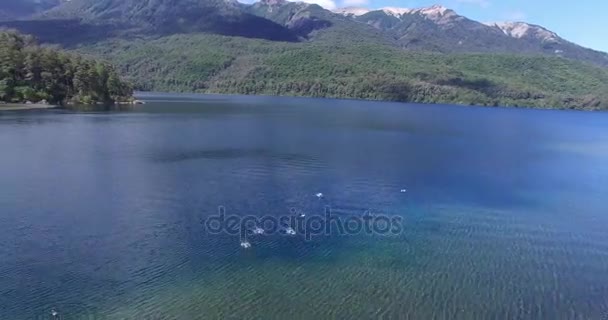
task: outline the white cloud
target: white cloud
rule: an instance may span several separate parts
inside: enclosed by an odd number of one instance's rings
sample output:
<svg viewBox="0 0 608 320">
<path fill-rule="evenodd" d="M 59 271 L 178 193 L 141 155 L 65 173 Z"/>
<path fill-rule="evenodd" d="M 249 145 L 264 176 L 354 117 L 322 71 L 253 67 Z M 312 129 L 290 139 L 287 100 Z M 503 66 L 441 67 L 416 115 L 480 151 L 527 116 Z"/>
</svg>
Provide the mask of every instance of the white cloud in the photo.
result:
<svg viewBox="0 0 608 320">
<path fill-rule="evenodd" d="M 490 6 L 490 4 L 489 0 L 457 0 L 458 3 L 464 4 L 468 4 L 475 5 L 479 6 L 483 8 L 486 8 Z"/>
<path fill-rule="evenodd" d="M 338 8 L 337 7 L 336 3 L 332 0 L 303 0 L 303 2 L 320 5 L 322 7 L 326 9 L 332 10 L 336 8 Z"/>
<path fill-rule="evenodd" d="M 341 4 L 345 7 L 350 7 L 352 6 L 357 7 L 362 6 L 366 6 L 369 4 L 369 0 L 343 0 Z"/>
</svg>

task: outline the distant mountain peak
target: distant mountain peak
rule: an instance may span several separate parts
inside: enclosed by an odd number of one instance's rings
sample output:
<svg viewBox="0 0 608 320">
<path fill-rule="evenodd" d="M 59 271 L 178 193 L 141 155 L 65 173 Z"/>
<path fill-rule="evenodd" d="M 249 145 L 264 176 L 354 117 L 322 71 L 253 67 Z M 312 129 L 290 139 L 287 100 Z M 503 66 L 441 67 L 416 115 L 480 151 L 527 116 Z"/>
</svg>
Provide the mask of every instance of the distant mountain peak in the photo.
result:
<svg viewBox="0 0 608 320">
<path fill-rule="evenodd" d="M 444 15 L 450 11 L 452 11 L 451 10 L 441 5 L 432 5 L 434 6 L 423 8 L 416 10 L 420 13 L 430 15 Z"/>
<path fill-rule="evenodd" d="M 360 7 L 345 7 L 343 8 L 339 8 L 334 10 L 333 12 L 339 14 L 341 14 L 347 16 L 358 16 L 363 15 L 371 11 L 372 10 Z"/>
<path fill-rule="evenodd" d="M 260 3 L 270 6 L 278 6 L 286 4 L 288 2 L 285 0 L 261 0 Z"/>
<path fill-rule="evenodd" d="M 405 14 L 411 13 L 413 10 L 408 8 L 392 7 L 384 7 L 377 9 L 369 9 L 361 7 L 346 7 L 344 8 L 340 8 L 333 10 L 333 12 L 347 16 L 360 16 L 372 12 L 381 11 L 388 15 L 399 17 Z"/>
<path fill-rule="evenodd" d="M 433 21 L 439 24 L 446 24 L 450 22 L 455 18 L 462 17 L 454 11 L 450 9 L 440 5 L 435 5 L 425 8 L 421 8 L 413 11 L 412 13 L 416 13 L 420 14 L 424 16 L 428 19 Z"/>
<path fill-rule="evenodd" d="M 349 7 L 336 9 L 334 12 L 348 16 L 360 16 L 373 11 L 381 11 L 388 15 L 400 18 L 404 15 L 409 14 L 419 14 L 424 16 L 429 19 L 437 21 L 447 18 L 458 16 L 454 11 L 441 5 L 433 5 L 433 6 L 414 9 L 398 7 L 384 7 L 377 9 L 369 9 L 357 7 Z"/>
<path fill-rule="evenodd" d="M 523 22 L 501 22 L 497 23 L 492 23 L 488 25 L 498 28 L 505 34 L 511 37 L 519 39 L 526 37 L 530 37 L 534 38 L 539 39 L 546 42 L 560 42 L 561 38 L 555 33 L 543 27 Z"/>
<path fill-rule="evenodd" d="M 385 11 L 384 12 L 384 13 L 395 16 L 402 16 L 402 15 L 411 13 L 413 10 L 408 8 L 390 7 L 384 7 L 379 10 Z"/>
</svg>

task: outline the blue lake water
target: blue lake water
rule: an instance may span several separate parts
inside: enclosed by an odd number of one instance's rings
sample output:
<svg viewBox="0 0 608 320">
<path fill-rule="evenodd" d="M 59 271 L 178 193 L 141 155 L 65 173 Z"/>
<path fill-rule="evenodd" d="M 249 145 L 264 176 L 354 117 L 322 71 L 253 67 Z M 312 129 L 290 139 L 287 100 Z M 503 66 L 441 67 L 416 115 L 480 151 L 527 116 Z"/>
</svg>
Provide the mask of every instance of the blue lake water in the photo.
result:
<svg viewBox="0 0 608 320">
<path fill-rule="evenodd" d="M 608 309 L 608 114 L 602 113 L 486 108 L 315 99 L 145 94 L 146 104 L 127 111 L 83 112 L 56 110 L 0 113 L 0 307 L 3 319 L 50 319 L 54 308 L 62 319 L 319 319 L 323 318 L 476 319 L 606 319 Z M 292 207 L 313 217 L 328 207 L 342 217 L 363 215 L 367 211 L 403 218 L 403 231 L 397 235 L 340 235 L 333 233 L 306 240 L 301 234 L 251 236 L 249 250 L 239 247 L 239 236 L 209 234 L 200 221 L 216 213 L 220 205 L 233 215 L 277 216 L 289 214 Z"/>
</svg>

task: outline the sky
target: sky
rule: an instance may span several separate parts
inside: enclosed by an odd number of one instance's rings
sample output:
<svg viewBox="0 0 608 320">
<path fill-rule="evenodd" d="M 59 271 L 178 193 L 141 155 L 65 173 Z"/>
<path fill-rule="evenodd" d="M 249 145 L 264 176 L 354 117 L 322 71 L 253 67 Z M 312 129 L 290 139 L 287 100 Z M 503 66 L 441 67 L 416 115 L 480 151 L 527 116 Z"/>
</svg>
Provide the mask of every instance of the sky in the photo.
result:
<svg viewBox="0 0 608 320">
<path fill-rule="evenodd" d="M 583 46 L 601 51 L 608 52 L 608 0 L 581 0 L 577 1 L 553 0 L 305 0 L 305 2 L 317 3 L 328 9 L 352 6 L 369 8 L 394 7 L 417 8 L 439 4 L 454 10 L 459 14 L 481 22 L 522 21 L 543 26 L 568 40 Z"/>
</svg>

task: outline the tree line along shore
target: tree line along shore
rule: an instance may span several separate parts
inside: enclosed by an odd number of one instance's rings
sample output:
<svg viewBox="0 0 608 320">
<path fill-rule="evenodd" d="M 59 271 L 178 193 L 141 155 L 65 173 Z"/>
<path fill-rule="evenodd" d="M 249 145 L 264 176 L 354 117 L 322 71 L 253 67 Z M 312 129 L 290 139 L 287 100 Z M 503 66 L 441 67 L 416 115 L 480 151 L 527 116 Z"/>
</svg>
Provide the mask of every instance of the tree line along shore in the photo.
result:
<svg viewBox="0 0 608 320">
<path fill-rule="evenodd" d="M 109 104 L 117 102 L 129 102 L 133 101 L 131 85 L 121 79 L 113 66 L 107 63 L 78 54 L 38 45 L 32 36 L 24 35 L 14 31 L 6 30 L 0 32 L 0 101 L 5 103 L 4 108 L 17 107 L 13 104 L 23 104 L 22 108 L 39 108 L 43 106 L 78 104 Z"/>
</svg>

